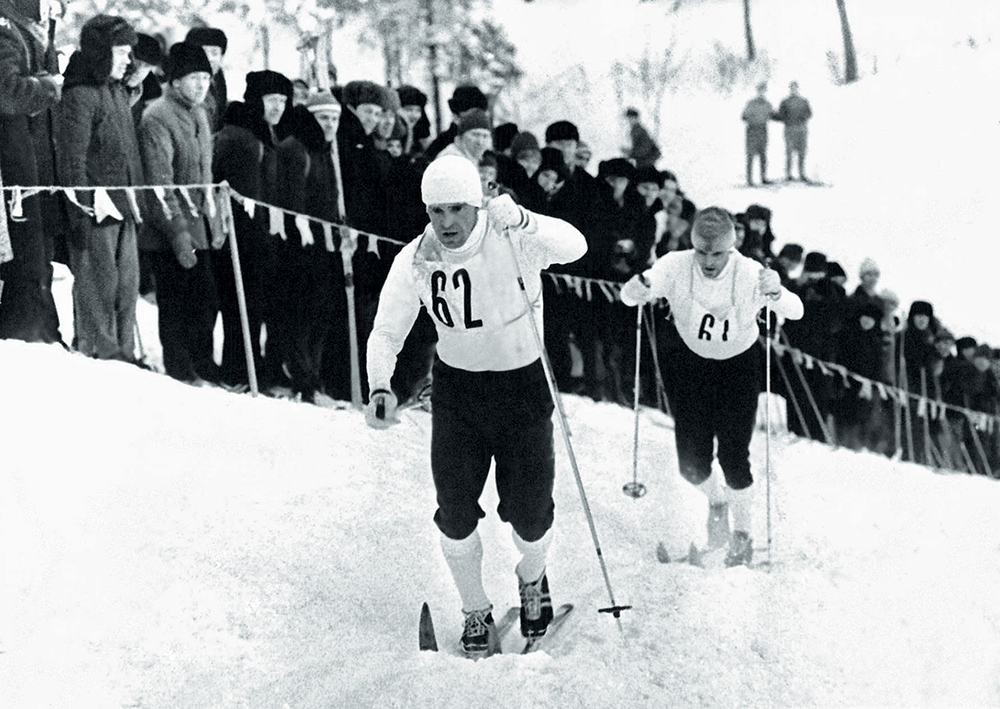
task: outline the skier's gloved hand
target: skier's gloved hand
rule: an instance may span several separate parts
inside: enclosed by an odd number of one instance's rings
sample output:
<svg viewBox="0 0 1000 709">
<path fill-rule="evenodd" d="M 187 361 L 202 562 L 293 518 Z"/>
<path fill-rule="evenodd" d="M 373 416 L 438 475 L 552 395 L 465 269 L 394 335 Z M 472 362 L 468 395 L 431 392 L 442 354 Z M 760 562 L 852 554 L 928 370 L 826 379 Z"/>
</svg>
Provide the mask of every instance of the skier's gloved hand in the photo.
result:
<svg viewBox="0 0 1000 709">
<path fill-rule="evenodd" d="M 781 295 L 781 282 L 779 274 L 774 270 L 766 268 L 762 268 L 759 272 L 758 278 L 759 280 L 759 290 L 761 294 L 773 300 L 777 300 Z"/>
<path fill-rule="evenodd" d="M 523 209 L 517 205 L 509 195 L 503 194 L 489 200 L 486 205 L 486 209 L 492 222 L 500 229 L 515 228 L 523 227 L 527 222 L 527 216 Z"/>
<path fill-rule="evenodd" d="M 623 303 L 629 306 L 636 306 L 644 304 L 653 299 L 650 286 L 648 281 L 643 274 L 637 274 L 630 279 L 622 288 L 621 293 L 621 298 Z"/>
<path fill-rule="evenodd" d="M 399 422 L 397 415 L 397 397 L 390 391 L 380 389 L 371 392 L 369 402 L 365 410 L 365 420 L 370 427 L 378 429 L 385 429 Z"/>
</svg>

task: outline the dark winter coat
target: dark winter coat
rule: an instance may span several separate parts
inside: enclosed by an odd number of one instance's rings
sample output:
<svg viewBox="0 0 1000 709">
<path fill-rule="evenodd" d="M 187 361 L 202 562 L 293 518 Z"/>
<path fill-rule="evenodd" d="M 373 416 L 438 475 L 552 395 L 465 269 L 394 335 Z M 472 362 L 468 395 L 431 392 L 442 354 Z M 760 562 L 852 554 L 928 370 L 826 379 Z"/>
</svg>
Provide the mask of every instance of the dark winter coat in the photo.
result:
<svg viewBox="0 0 1000 709">
<path fill-rule="evenodd" d="M 934 366 L 941 358 L 935 345 L 935 336 L 939 326 L 933 317 L 929 326 L 923 330 L 916 328 L 913 323 L 912 313 L 908 319 L 907 324 L 902 336 L 903 344 L 900 354 L 905 360 L 908 387 L 910 392 L 917 394 L 921 393 L 922 387 L 921 369 L 925 371 L 925 378 L 928 394 L 934 394 L 932 389 Z"/>
<path fill-rule="evenodd" d="M 830 361 L 834 355 L 834 335 L 838 328 L 842 305 L 835 283 L 824 277 L 818 280 L 791 283 L 790 290 L 800 297 L 804 306 L 804 313 L 802 319 L 795 321 L 787 320 L 783 327 L 792 346 L 825 361 Z"/>
<path fill-rule="evenodd" d="M 173 250 L 175 254 L 185 249 L 208 249 L 214 240 L 218 246 L 224 239 L 219 219 L 210 219 L 207 229 L 205 223 L 209 210 L 203 189 L 189 190 L 189 194 L 199 214 L 193 216 L 180 190 L 168 188 L 177 185 L 193 185 L 210 184 L 212 180 L 212 144 L 210 131 L 203 105 L 191 105 L 172 87 L 168 86 L 163 96 L 150 104 L 144 113 L 139 128 L 139 145 L 147 184 L 166 186 L 164 197 L 169 213 L 165 212 L 155 196 L 147 194 L 145 216 L 139 235 L 139 247 L 144 250 Z"/>
<path fill-rule="evenodd" d="M 127 186 L 143 184 L 143 170 L 127 90 L 120 81 L 109 81 L 106 62 L 99 62 L 77 50 L 71 57 L 66 70 L 58 132 L 59 168 L 62 184 L 69 186 Z M 111 200 L 122 215 L 134 216 L 130 200 L 123 190 L 108 190 Z M 77 199 L 88 206 L 93 203 L 93 191 L 81 192 L 77 193 Z M 80 210 L 76 209 L 70 216 L 76 223 L 88 217 Z"/>
<path fill-rule="evenodd" d="M 347 223 L 356 229 L 383 236 L 388 234 L 387 211 L 386 173 L 371 135 L 366 135 L 359 119 L 348 108 L 342 112 L 337 135 Z M 368 251 L 368 237 L 360 235 L 353 262 L 356 290 L 373 296 L 380 290 L 388 271 L 388 260 Z"/>
<path fill-rule="evenodd" d="M 649 166 L 654 165 L 661 156 L 661 151 L 645 127 L 637 122 L 630 126 L 631 145 L 626 157 L 634 160 L 637 167 Z"/>
<path fill-rule="evenodd" d="M 428 161 L 433 161 L 444 148 L 453 143 L 455 138 L 458 134 L 458 127 L 456 123 L 452 123 L 450 127 L 438 134 L 426 149 L 424 154 Z"/>
<path fill-rule="evenodd" d="M 322 130 L 311 113 L 303 106 L 292 107 L 291 133 L 276 148 L 277 164 L 275 202 L 280 207 L 331 222 L 342 222 L 338 206 L 338 194 L 330 143 L 326 141 Z M 317 244 L 323 243 L 323 232 L 317 224 L 314 228 L 314 237 Z M 289 234 L 289 241 L 296 241 L 297 235 Z"/>
<path fill-rule="evenodd" d="M 865 330 L 860 326 L 860 316 L 847 321 L 837 340 L 838 345 L 837 362 L 853 373 L 870 380 L 878 381 L 884 368 L 884 351 L 883 334 L 877 323 L 870 330 Z M 860 397 L 861 383 L 851 377 L 848 382 L 848 389 L 839 391 L 840 397 L 835 408 L 839 422 L 845 424 L 860 423 L 866 405 Z"/>
<path fill-rule="evenodd" d="M 44 30 L 17 11 L 8 0 L 0 0 L 0 169 L 6 186 L 57 185 L 54 137 L 54 113 L 61 93 L 54 76 L 59 73 L 56 51 L 45 36 Z M 51 257 L 53 236 L 65 231 L 65 213 L 61 198 L 54 195 L 42 194 L 24 201 L 25 221 L 13 226 L 11 237 L 15 244 L 22 240 L 21 233 L 34 232 L 34 238 L 50 242 L 44 250 Z M 44 265 L 31 266 L 31 270 L 48 269 L 48 258 L 44 258 Z"/>
</svg>

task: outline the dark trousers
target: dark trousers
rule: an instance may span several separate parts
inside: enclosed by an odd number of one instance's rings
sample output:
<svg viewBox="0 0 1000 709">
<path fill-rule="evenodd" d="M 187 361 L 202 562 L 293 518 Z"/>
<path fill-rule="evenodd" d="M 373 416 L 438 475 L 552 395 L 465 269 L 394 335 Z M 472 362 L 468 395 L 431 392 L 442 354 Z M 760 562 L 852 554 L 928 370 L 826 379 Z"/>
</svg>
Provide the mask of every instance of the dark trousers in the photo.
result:
<svg viewBox="0 0 1000 709">
<path fill-rule="evenodd" d="M 276 312 L 276 303 L 279 286 L 276 282 L 277 247 L 274 240 L 249 219 L 237 220 L 238 228 L 240 265 L 250 334 L 250 341 L 256 374 L 262 389 L 277 382 L 272 374 L 280 369 L 281 362 L 265 363 L 265 348 L 261 343 L 265 323 L 267 328 L 267 342 L 272 345 L 272 322 Z M 226 247 L 215 255 L 213 264 L 224 336 L 222 351 L 221 376 L 227 384 L 247 384 L 249 379 L 235 277 L 230 249 L 232 243 L 227 241 Z M 275 347 L 266 347 L 268 354 L 280 360 Z"/>
<path fill-rule="evenodd" d="M 433 370 L 431 463 L 438 505 L 434 520 L 444 535 L 453 539 L 464 539 L 474 531 L 485 514 L 479 503 L 493 459 L 500 502 L 497 510 L 501 520 L 510 523 L 521 538 L 531 542 L 540 539 L 551 526 L 554 518 L 553 488 L 554 484 L 553 405 L 540 360 L 520 369 L 501 372 L 471 372 L 451 367 L 438 360 Z"/>
<path fill-rule="evenodd" d="M 280 336 L 284 359 L 292 379 L 293 390 L 307 398 L 322 388 L 322 375 L 328 335 L 332 327 L 335 308 L 333 277 L 328 253 L 322 245 L 300 246 L 296 244 L 284 244 L 281 254 L 281 281 L 283 285 Z M 347 327 L 345 323 L 337 323 L 336 327 Z"/>
<path fill-rule="evenodd" d="M 681 475 L 696 486 L 710 477 L 715 444 L 718 440 L 718 459 L 728 486 L 736 491 L 748 487 L 753 483 L 749 459 L 749 446 L 755 424 L 759 391 L 760 347 L 755 343 L 745 352 L 726 360 L 704 359 L 685 347 L 677 351 L 674 370 L 679 374 L 672 388 L 670 403 L 675 422 L 676 447 Z"/>
<path fill-rule="evenodd" d="M 211 381 L 219 379 L 214 357 L 214 329 L 218 311 L 218 304 L 212 265 L 213 253 L 208 250 L 198 250 L 196 254 L 198 261 L 192 269 L 183 269 L 171 251 L 154 252 L 152 260 L 157 285 L 158 325 L 165 371 L 170 377 L 189 382 L 199 377 Z"/>
<path fill-rule="evenodd" d="M 24 221 L 7 221 L 13 256 L 12 260 L 0 265 L 0 280 L 3 284 L 0 294 L 0 339 L 15 339 L 31 342 L 61 342 L 58 315 L 51 289 L 53 273 L 51 262 L 54 252 L 54 237 L 43 230 L 39 195 L 23 200 Z"/>
</svg>

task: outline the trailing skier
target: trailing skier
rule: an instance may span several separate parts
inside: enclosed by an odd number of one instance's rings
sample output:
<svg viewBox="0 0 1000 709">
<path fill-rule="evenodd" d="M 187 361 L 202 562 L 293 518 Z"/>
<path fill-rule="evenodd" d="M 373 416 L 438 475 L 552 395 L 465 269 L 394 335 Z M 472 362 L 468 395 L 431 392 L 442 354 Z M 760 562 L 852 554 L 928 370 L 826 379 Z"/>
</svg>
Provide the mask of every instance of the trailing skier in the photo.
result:
<svg viewBox="0 0 1000 709">
<path fill-rule="evenodd" d="M 709 547 L 728 545 L 727 566 L 749 564 L 753 554 L 751 513 L 753 491 L 748 449 L 755 424 L 761 372 L 757 314 L 769 301 L 776 315 L 793 320 L 803 316 L 802 300 L 781 285 L 779 274 L 736 252 L 734 223 L 730 213 L 719 207 L 709 207 L 697 214 L 692 233 L 693 250 L 667 253 L 643 274 L 636 275 L 622 288 L 622 301 L 629 305 L 640 305 L 659 297 L 668 299 L 683 346 L 676 352 L 675 380 L 670 392 L 670 407 L 675 419 L 676 446 L 681 475 L 705 494 L 709 501 L 707 528 Z M 718 485 L 711 479 L 713 451 L 718 440 L 718 458 L 727 485 Z M 730 536 L 730 510 L 733 530 Z"/>
</svg>

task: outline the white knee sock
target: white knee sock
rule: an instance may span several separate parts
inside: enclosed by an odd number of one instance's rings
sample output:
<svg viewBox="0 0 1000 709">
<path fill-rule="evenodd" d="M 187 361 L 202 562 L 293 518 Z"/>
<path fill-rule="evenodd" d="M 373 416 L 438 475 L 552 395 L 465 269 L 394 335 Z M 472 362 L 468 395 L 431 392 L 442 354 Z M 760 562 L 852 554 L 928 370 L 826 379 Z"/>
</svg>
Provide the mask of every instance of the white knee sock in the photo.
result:
<svg viewBox="0 0 1000 709">
<path fill-rule="evenodd" d="M 755 487 L 752 485 L 744 489 L 740 490 L 727 489 L 734 531 L 742 531 L 746 532 L 752 536 L 752 507 Z"/>
<path fill-rule="evenodd" d="M 528 583 L 532 583 L 538 580 L 544 572 L 546 567 L 547 554 L 552 538 L 552 527 L 539 539 L 532 542 L 525 541 L 512 529 L 512 537 L 516 547 L 523 556 L 515 568 L 520 579 Z"/>
<path fill-rule="evenodd" d="M 727 502 L 726 492 L 728 488 L 724 485 L 720 483 L 719 476 L 715 470 L 705 481 L 695 487 L 704 494 L 712 505 L 721 504 Z"/>
<path fill-rule="evenodd" d="M 441 547 L 462 601 L 462 608 L 464 612 L 487 609 L 492 606 L 486 594 L 482 582 L 482 563 L 483 549 L 480 536 L 477 530 L 463 540 L 453 540 L 441 534 Z"/>
</svg>

